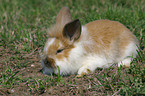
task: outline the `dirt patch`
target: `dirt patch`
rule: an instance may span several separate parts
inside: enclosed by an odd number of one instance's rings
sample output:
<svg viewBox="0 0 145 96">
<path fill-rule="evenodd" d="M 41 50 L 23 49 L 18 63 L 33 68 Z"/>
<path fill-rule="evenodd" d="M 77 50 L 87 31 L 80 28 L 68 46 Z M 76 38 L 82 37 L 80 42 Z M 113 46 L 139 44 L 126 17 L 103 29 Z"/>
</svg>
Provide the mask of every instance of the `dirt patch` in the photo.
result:
<svg viewBox="0 0 145 96">
<path fill-rule="evenodd" d="M 13 70 L 15 72 L 20 71 L 15 75 L 19 77 L 15 78 L 15 83 L 9 87 L 0 86 L 0 95 L 7 95 L 20 96 L 33 95 L 52 96 L 61 96 L 63 95 L 68 96 L 72 95 L 81 96 L 91 96 L 95 95 L 98 96 L 113 95 L 117 95 L 121 88 L 120 84 L 116 83 L 118 82 L 122 83 L 126 82 L 126 84 L 130 82 L 129 78 L 127 82 L 127 79 L 123 77 L 126 77 L 133 78 L 133 74 L 126 74 L 127 70 L 126 68 L 122 68 L 122 70 L 117 69 L 115 66 L 109 69 L 98 69 L 92 74 L 85 76 L 81 78 L 76 78 L 76 75 L 72 75 L 64 77 L 59 77 L 62 79 L 60 80 L 59 81 L 57 76 L 52 76 L 44 75 L 41 71 L 40 55 L 36 53 L 39 53 L 37 49 L 31 54 L 21 53 L 22 54 L 17 54 L 13 51 L 6 52 L 7 49 L 3 49 L 3 55 L 0 55 L 1 61 L 0 66 L 1 75 L 9 75 L 5 73 L 3 73 L 8 67 L 8 63 Z M 118 74 L 123 74 L 121 75 Z"/>
</svg>

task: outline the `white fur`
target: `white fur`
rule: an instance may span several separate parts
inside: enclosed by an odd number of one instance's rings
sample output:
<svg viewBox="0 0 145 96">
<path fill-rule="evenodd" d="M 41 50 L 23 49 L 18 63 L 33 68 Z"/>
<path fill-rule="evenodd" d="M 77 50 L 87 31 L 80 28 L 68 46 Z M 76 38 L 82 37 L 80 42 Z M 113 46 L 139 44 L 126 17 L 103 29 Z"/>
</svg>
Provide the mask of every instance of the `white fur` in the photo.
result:
<svg viewBox="0 0 145 96">
<path fill-rule="evenodd" d="M 82 36 L 80 42 L 78 42 L 74 44 L 75 48 L 74 48 L 70 51 L 69 56 L 68 58 L 64 58 L 63 60 L 54 60 L 56 61 L 56 65 L 60 68 L 60 73 L 64 75 L 70 74 L 74 74 L 78 72 L 78 74 L 81 74 L 82 72 L 86 72 L 87 68 L 88 69 L 93 72 L 97 67 L 103 67 L 107 66 L 107 67 L 110 65 L 107 65 L 108 63 L 107 59 L 102 55 L 103 56 L 100 55 L 89 53 L 86 52 L 83 46 L 84 44 L 91 45 L 93 44 L 93 42 L 90 36 L 88 36 L 88 32 L 87 32 L 85 27 L 82 27 Z M 56 69 L 55 71 L 56 75 L 58 71 Z"/>
<path fill-rule="evenodd" d="M 75 48 L 74 48 L 70 51 L 69 56 L 68 58 L 64 58 L 63 60 L 59 60 L 55 58 L 56 66 L 58 66 L 60 69 L 60 74 L 66 75 L 69 74 L 73 74 L 78 73 L 76 72 L 80 69 L 79 68 L 83 66 L 82 61 L 84 61 L 84 54 L 86 54 L 86 52 L 84 48 L 83 49 L 83 44 L 87 44 L 86 43 L 90 44 L 90 43 L 87 32 L 86 33 L 86 28 L 84 27 L 82 27 L 82 37 L 80 41 L 81 42 L 78 42 L 74 44 Z M 56 75 L 58 72 L 58 70 L 54 70 L 55 72 Z M 79 57 L 79 61 L 78 59 Z"/>
<path fill-rule="evenodd" d="M 55 38 L 52 38 L 48 39 L 48 40 L 46 44 L 44 49 L 45 53 L 48 53 L 48 50 L 49 46 L 53 44 L 55 40 Z"/>
<path fill-rule="evenodd" d="M 136 57 L 138 48 L 136 47 L 139 46 L 134 43 L 136 42 L 131 42 L 127 45 L 129 46 L 126 46 L 126 50 L 124 56 L 124 57 L 131 56 L 134 58 Z"/>
<path fill-rule="evenodd" d="M 136 49 L 137 51 L 137 47 L 135 42 L 130 42 L 128 46 L 126 47 L 124 55 L 120 57 L 121 56 L 116 56 L 117 53 L 115 53 L 119 51 L 118 50 L 115 45 L 114 47 L 113 45 L 113 51 L 111 48 L 109 52 L 105 52 L 109 54 L 108 55 L 107 57 L 104 53 L 101 54 L 89 53 L 88 54 L 84 48 L 84 45 L 92 46 L 94 43 L 92 39 L 88 34 L 86 27 L 82 27 L 82 32 L 81 37 L 79 42 L 75 42 L 74 45 L 75 47 L 70 51 L 69 56 L 68 58 L 64 58 L 63 60 L 59 60 L 55 58 L 52 58 L 55 60 L 56 64 L 60 69 L 60 74 L 66 75 L 69 74 L 73 74 L 78 73 L 80 76 L 83 73 L 87 73 L 88 69 L 92 72 L 98 67 L 102 67 L 106 68 L 110 66 L 110 65 L 114 63 L 118 63 L 119 67 L 122 64 L 128 66 L 130 66 L 129 65 L 131 61 L 131 56 L 133 56 L 134 58 L 137 54 Z M 42 61 L 42 66 L 44 67 L 44 70 L 43 70 L 45 74 L 49 74 L 53 72 L 56 74 L 58 73 L 58 70 L 56 69 L 53 70 L 52 68 L 45 68 L 47 66 L 45 66 Z M 54 43 L 55 38 L 54 38 L 47 42 L 44 50 L 47 50 L 52 43 L 53 45 L 53 41 Z M 130 56 L 129 58 L 126 57 Z M 115 43 L 114 41 L 113 44 Z"/>
<path fill-rule="evenodd" d="M 82 64 L 83 66 L 78 70 L 78 74 L 82 75 L 80 74 L 85 73 L 87 73 L 87 69 L 88 69 L 92 72 L 98 67 L 102 67 L 106 65 L 107 64 L 107 60 L 105 58 L 95 54 L 91 54 L 87 56 L 86 56 L 82 62 Z"/>
<path fill-rule="evenodd" d="M 87 69 L 88 69 L 92 72 L 98 67 L 107 68 L 114 63 L 117 63 L 119 61 L 121 62 L 118 64 L 124 63 L 124 65 L 126 64 L 130 64 L 131 60 L 131 58 L 128 58 L 126 59 L 127 56 L 131 56 L 135 57 L 137 53 L 136 51 L 137 47 L 136 48 L 135 42 L 131 42 L 126 48 L 125 54 L 121 57 L 120 58 L 115 55 L 114 53 L 116 53 L 115 49 L 112 51 L 108 52 L 109 56 L 109 58 L 104 55 L 103 53 L 101 54 L 86 53 L 85 49 L 83 47 L 84 44 L 87 44 L 88 46 L 93 44 L 93 42 L 91 38 L 91 37 L 88 36 L 87 32 L 85 27 L 82 27 L 82 36 L 80 42 L 76 43 L 75 44 L 75 48 L 72 49 L 70 53 L 69 58 L 61 61 L 56 60 L 57 67 L 58 65 L 60 68 L 61 73 L 65 74 L 63 75 L 69 74 L 73 74 L 77 72 L 81 75 L 81 73 L 87 73 Z M 88 55 L 85 55 L 86 54 Z"/>
<path fill-rule="evenodd" d="M 125 52 L 124 56 L 122 56 L 121 60 L 118 64 L 119 67 L 121 65 L 130 66 L 130 64 L 132 60 L 132 59 L 136 57 L 138 48 L 136 47 L 139 46 L 134 43 L 136 42 L 132 42 L 127 45 L 129 46 L 126 46 Z"/>
<path fill-rule="evenodd" d="M 60 73 L 64 75 L 71 74 L 75 74 L 81 66 L 81 61 L 84 60 L 80 57 L 83 57 L 83 53 L 86 51 L 81 47 L 83 46 L 79 43 L 80 44 L 76 44 L 75 48 L 73 48 L 70 52 L 70 54 L 68 58 L 64 58 L 63 60 L 56 60 L 56 64 L 60 69 Z M 54 72 L 57 73 L 57 72 L 58 71 Z M 79 60 L 77 59 L 80 58 Z"/>
</svg>

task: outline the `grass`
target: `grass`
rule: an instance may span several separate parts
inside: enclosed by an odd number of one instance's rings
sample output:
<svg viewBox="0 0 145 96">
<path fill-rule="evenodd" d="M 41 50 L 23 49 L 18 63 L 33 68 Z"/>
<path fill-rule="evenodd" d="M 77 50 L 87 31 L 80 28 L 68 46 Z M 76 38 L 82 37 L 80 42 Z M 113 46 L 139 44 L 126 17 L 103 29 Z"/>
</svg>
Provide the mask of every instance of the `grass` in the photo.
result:
<svg viewBox="0 0 145 96">
<path fill-rule="evenodd" d="M 8 94 L 17 95 L 73 95 L 123 95 L 127 96 L 134 95 L 145 95 L 145 50 L 141 49 L 138 53 L 138 57 L 134 59 L 129 69 L 122 67 L 118 68 L 115 64 L 108 69 L 97 69 L 95 73 L 85 76 L 82 78 L 77 78 L 73 75 L 66 77 L 62 77 L 61 75 L 55 76 L 54 75 L 48 76 L 42 74 L 39 70 L 41 69 L 40 62 L 40 56 L 47 38 L 47 30 L 51 24 L 55 23 L 56 16 L 61 7 L 65 6 L 69 6 L 73 18 L 79 18 L 83 25 L 89 22 L 100 19 L 108 19 L 118 21 L 124 24 L 128 28 L 136 35 L 140 42 L 140 48 L 143 48 L 145 45 L 145 8 L 145 0 L 83 0 L 0 0 L 0 73 L 0 95 L 10 95 Z"/>
</svg>

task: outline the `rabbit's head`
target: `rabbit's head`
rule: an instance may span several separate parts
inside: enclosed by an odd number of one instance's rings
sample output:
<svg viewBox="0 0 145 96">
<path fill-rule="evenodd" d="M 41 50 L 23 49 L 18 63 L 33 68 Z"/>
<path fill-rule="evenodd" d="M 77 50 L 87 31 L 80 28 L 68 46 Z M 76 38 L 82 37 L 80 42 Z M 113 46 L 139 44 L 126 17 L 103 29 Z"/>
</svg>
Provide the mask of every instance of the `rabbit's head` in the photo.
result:
<svg viewBox="0 0 145 96">
<path fill-rule="evenodd" d="M 58 14 L 56 20 L 56 24 L 50 28 L 48 33 L 49 35 L 49 37 L 45 45 L 43 54 L 41 62 L 42 63 L 43 71 L 45 74 L 49 74 L 53 73 L 57 74 L 58 72 L 58 66 L 62 75 L 62 72 L 64 75 L 70 73 L 74 73 L 74 71 L 71 71 L 72 69 L 71 67 L 73 62 L 72 58 L 76 58 L 71 55 L 70 57 L 70 54 L 72 54 L 72 51 L 75 47 L 76 49 L 75 43 L 79 42 L 80 37 L 81 33 L 81 25 L 79 20 L 78 19 L 74 20 L 71 19 L 71 15 L 68 7 L 63 7 Z M 76 70 L 76 68 L 75 68 L 72 70 Z"/>
</svg>

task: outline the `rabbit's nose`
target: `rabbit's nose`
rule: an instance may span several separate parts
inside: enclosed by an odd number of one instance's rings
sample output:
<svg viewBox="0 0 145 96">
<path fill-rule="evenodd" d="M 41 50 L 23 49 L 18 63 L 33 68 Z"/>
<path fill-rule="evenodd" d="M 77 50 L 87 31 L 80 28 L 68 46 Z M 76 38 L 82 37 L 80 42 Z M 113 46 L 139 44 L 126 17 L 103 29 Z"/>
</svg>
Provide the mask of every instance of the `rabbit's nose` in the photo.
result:
<svg viewBox="0 0 145 96">
<path fill-rule="evenodd" d="M 43 60 L 45 64 L 48 64 L 49 63 L 46 57 L 44 60 Z"/>
<path fill-rule="evenodd" d="M 50 58 L 46 57 L 48 58 L 44 58 L 43 61 L 46 67 L 51 68 L 49 67 L 54 68 L 55 68 L 55 63 L 54 59 Z"/>
<path fill-rule="evenodd" d="M 44 60 L 43 58 L 43 61 L 46 67 L 51 67 L 50 64 L 50 63 L 47 59 L 46 57 Z"/>
</svg>

